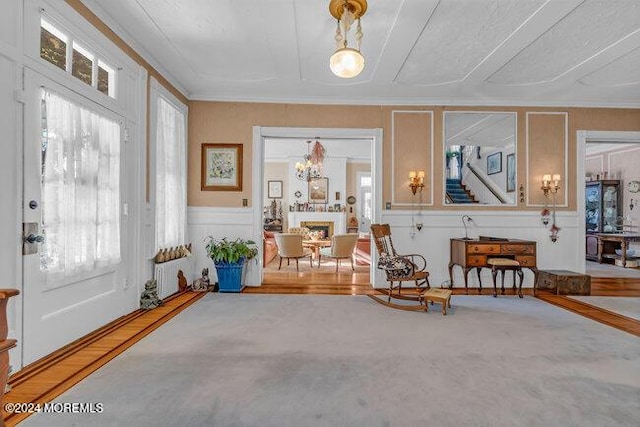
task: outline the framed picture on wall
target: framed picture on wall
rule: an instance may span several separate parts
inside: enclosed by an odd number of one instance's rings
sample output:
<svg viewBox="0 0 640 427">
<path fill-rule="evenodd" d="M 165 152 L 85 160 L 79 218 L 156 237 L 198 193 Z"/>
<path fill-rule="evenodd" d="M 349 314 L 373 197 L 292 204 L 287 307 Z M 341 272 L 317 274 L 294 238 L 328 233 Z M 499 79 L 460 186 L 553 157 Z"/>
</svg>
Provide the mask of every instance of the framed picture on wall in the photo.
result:
<svg viewBox="0 0 640 427">
<path fill-rule="evenodd" d="M 513 153 L 507 155 L 506 160 L 506 192 L 514 192 L 516 187 L 516 175 L 515 154 Z"/>
<path fill-rule="evenodd" d="M 242 176 L 243 144 L 209 143 L 204 143 L 201 147 L 201 191 L 242 191 Z"/>
<path fill-rule="evenodd" d="M 498 173 L 502 172 L 502 152 L 498 152 L 487 156 L 487 174 L 489 175 Z"/>
<path fill-rule="evenodd" d="M 310 180 L 308 184 L 308 193 L 309 203 L 322 204 L 328 203 L 328 178 L 316 178 Z"/>
<path fill-rule="evenodd" d="M 277 180 L 272 180 L 268 181 L 268 198 L 270 198 L 279 199 L 283 197 L 283 181 Z"/>
</svg>

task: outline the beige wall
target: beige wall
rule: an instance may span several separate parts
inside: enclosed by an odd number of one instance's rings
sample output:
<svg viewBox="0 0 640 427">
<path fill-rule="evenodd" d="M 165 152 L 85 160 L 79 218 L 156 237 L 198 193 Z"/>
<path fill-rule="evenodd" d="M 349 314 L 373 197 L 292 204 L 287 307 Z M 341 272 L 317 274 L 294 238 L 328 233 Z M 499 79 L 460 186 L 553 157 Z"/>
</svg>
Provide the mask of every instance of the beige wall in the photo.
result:
<svg viewBox="0 0 640 427">
<path fill-rule="evenodd" d="M 251 206 L 252 166 L 252 126 L 308 127 L 319 128 L 382 128 L 384 133 L 383 150 L 383 203 L 391 200 L 391 188 L 395 185 L 399 192 L 405 187 L 391 177 L 393 152 L 417 151 L 418 164 L 409 164 L 395 156 L 394 170 L 407 171 L 423 162 L 430 162 L 425 166 L 428 182 L 430 177 L 429 168 L 433 169 L 433 181 L 424 183 L 434 188 L 433 209 L 459 210 L 459 206 L 442 206 L 443 170 L 442 122 L 444 110 L 453 111 L 515 111 L 518 118 L 517 146 L 518 188 L 523 184 L 531 205 L 543 203 L 539 189 L 541 176 L 545 173 L 554 173 L 546 162 L 541 162 L 538 155 L 552 153 L 549 159 L 565 170 L 562 185 L 568 187 L 565 209 L 576 210 L 576 130 L 603 130 L 640 131 L 640 110 L 627 109 L 492 107 L 446 107 L 422 106 L 418 107 L 313 105 L 307 104 L 279 104 L 193 101 L 189 103 L 189 182 L 188 205 L 196 206 L 239 207 L 243 198 L 248 198 Z M 200 190 L 200 145 L 206 142 L 231 142 L 244 144 L 243 190 L 236 192 L 204 192 Z M 393 122 L 393 110 L 433 111 L 433 159 L 429 159 L 429 131 L 426 125 L 418 132 L 423 140 L 416 146 L 416 141 L 399 138 L 392 147 L 393 126 L 414 126 L 401 121 Z M 527 206 L 518 200 L 518 206 L 501 208 L 507 210 L 539 210 L 538 206 Z M 547 114 L 527 116 L 527 112 L 562 113 L 567 114 Z M 566 169 L 564 163 L 565 127 L 567 156 Z M 473 209 L 493 209 L 475 205 Z M 530 156 L 526 157 L 528 140 Z M 564 193 L 560 203 L 564 204 Z"/>
</svg>

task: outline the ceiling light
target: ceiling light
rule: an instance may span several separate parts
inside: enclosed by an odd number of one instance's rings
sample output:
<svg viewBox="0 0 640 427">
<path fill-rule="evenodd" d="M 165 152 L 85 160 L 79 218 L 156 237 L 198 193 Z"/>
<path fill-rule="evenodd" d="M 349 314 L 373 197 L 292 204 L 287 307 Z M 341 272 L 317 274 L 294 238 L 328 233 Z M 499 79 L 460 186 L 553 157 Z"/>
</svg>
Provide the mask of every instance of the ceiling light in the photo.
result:
<svg viewBox="0 0 640 427">
<path fill-rule="evenodd" d="M 331 0 L 329 7 L 331 15 L 337 19 L 337 27 L 335 36 L 336 46 L 336 50 L 330 59 L 330 68 L 335 75 L 342 78 L 353 78 L 360 74 L 364 67 L 364 58 L 360 51 L 361 41 L 363 36 L 360 18 L 364 15 L 367 9 L 367 4 L 366 0 Z M 348 47 L 348 39 L 347 37 L 352 25 L 357 19 L 357 26 L 355 36 L 356 47 L 352 48 Z"/>
</svg>

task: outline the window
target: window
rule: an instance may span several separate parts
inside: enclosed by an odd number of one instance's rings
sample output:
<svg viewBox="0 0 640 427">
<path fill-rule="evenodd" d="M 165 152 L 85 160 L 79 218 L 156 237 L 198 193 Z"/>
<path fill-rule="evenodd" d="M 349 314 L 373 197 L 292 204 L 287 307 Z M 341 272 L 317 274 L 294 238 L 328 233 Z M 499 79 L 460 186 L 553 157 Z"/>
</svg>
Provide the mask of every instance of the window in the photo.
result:
<svg viewBox="0 0 640 427">
<path fill-rule="evenodd" d="M 72 75 L 87 84 L 92 85 L 93 80 L 92 76 L 94 57 L 91 53 L 74 42 L 73 44 L 72 65 Z"/>
<path fill-rule="evenodd" d="M 115 75 L 114 68 L 110 66 L 103 60 L 97 57 L 97 55 L 67 34 L 57 28 L 48 21 L 41 19 L 40 36 L 40 57 L 46 61 L 67 72 L 81 81 L 110 97 L 115 99 Z"/>
<path fill-rule="evenodd" d="M 42 228 L 46 237 L 41 252 L 41 268 L 49 276 L 70 276 L 84 270 L 90 270 L 120 261 L 120 124 L 43 88 L 42 99 Z"/>
<path fill-rule="evenodd" d="M 155 136 L 155 183 L 156 249 L 171 247 L 185 244 L 186 201 L 186 107 L 160 93 L 158 87 L 154 91 L 156 115 Z"/>
<path fill-rule="evenodd" d="M 66 54 L 68 37 L 44 20 L 41 23 L 40 57 L 65 71 L 66 69 Z"/>
</svg>

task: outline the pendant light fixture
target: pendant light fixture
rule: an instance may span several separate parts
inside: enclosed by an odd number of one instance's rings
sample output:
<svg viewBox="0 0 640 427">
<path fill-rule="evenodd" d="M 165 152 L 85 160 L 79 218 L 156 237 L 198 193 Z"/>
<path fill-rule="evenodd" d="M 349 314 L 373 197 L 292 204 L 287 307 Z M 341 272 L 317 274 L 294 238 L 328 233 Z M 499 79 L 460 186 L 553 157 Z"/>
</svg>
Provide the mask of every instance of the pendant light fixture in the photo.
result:
<svg viewBox="0 0 640 427">
<path fill-rule="evenodd" d="M 365 13 L 367 9 L 367 0 L 331 0 L 329 7 L 330 13 L 337 21 L 337 27 L 335 36 L 336 46 L 336 50 L 330 59 L 330 69 L 337 76 L 343 78 L 353 78 L 360 74 L 364 67 L 365 61 L 360 51 L 361 41 L 363 36 L 361 24 L 361 18 Z M 357 20 L 357 25 L 355 35 L 355 48 L 348 46 L 348 34 L 352 26 Z"/>
</svg>

